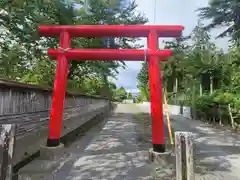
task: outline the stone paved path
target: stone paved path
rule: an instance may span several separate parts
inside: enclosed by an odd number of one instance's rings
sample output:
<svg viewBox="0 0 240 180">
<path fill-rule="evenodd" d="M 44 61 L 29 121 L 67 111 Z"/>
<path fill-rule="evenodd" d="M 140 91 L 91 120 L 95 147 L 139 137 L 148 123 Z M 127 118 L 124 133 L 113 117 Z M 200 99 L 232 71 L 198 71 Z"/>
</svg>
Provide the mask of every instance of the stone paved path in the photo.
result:
<svg viewBox="0 0 240 180">
<path fill-rule="evenodd" d="M 196 175 L 195 180 L 240 180 L 240 134 L 235 133 L 230 130 L 225 129 L 211 126 L 213 125 L 203 123 L 203 122 L 196 120 L 192 120 L 184 117 L 180 115 L 170 115 L 173 131 L 186 131 L 194 133 L 194 140 L 196 144 Z M 149 103 L 145 104 L 139 104 L 137 105 L 143 112 L 150 113 L 150 107 Z M 165 123 L 166 125 L 166 118 Z"/>
<path fill-rule="evenodd" d="M 229 130 L 214 127 L 210 124 L 206 124 L 200 121 L 187 119 L 181 116 L 172 116 L 172 125 L 175 131 L 189 131 L 193 133 L 195 138 L 196 148 L 196 180 L 209 180 L 207 179 L 216 180 L 240 180 L 240 135 Z"/>
<path fill-rule="evenodd" d="M 64 180 L 152 180 L 175 180 L 174 169 L 169 166 L 159 167 L 156 171 L 156 166 L 147 162 L 147 152 L 150 147 L 144 146 L 139 146 L 136 130 L 136 125 L 133 120 L 132 114 L 142 112 L 149 113 L 149 107 L 131 104 L 119 104 L 113 116 L 107 119 L 105 124 L 100 124 L 93 128 L 82 138 L 69 147 L 70 156 L 58 170 L 51 179 Z M 240 180 L 240 135 L 224 129 L 214 127 L 200 121 L 192 120 L 179 116 L 171 115 L 173 131 L 189 131 L 194 133 L 196 145 L 196 180 Z"/>
<path fill-rule="evenodd" d="M 135 180 L 152 179 L 152 166 L 147 161 L 147 149 L 140 149 L 137 145 L 136 139 L 135 125 L 132 120 L 132 114 L 130 113 L 138 112 L 137 106 L 131 105 L 123 105 L 119 104 L 117 108 L 115 114 L 109 118 L 107 122 L 99 134 L 93 131 L 88 133 L 84 139 L 89 138 L 94 138 L 84 149 L 84 142 L 81 140 L 75 143 L 71 151 L 71 156 L 67 162 L 62 166 L 56 174 L 56 179 L 61 180 L 124 180 Z"/>
</svg>

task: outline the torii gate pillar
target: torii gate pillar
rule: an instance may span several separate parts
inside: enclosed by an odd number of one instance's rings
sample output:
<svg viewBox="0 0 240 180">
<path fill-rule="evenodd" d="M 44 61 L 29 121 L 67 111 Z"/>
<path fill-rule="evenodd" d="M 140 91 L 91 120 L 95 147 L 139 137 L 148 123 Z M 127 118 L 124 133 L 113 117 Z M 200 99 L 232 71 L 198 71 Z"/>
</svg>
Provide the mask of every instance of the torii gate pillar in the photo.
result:
<svg viewBox="0 0 240 180">
<path fill-rule="evenodd" d="M 160 73 L 159 60 L 165 60 L 170 56 L 171 52 L 170 50 L 158 50 L 158 37 L 174 37 L 178 38 L 181 34 L 183 27 L 181 26 L 171 26 L 127 25 L 85 25 L 83 26 L 39 26 L 39 31 L 40 35 L 48 37 L 56 37 L 60 36 L 59 45 L 59 49 L 49 49 L 48 52 L 49 57 L 57 59 L 57 63 L 56 70 L 50 117 L 47 146 L 50 147 L 57 147 L 60 143 L 61 125 L 64 102 L 68 68 L 68 60 L 125 60 L 138 61 L 143 60 L 145 56 L 148 62 L 149 72 L 149 80 L 150 94 L 151 108 L 152 130 L 152 134 L 153 152 L 165 152 L 164 133 L 163 108 L 162 107 L 162 85 Z M 105 37 L 103 36 L 122 37 L 147 37 L 148 46 L 147 53 L 143 50 L 129 49 L 71 49 L 71 37 Z"/>
<path fill-rule="evenodd" d="M 162 104 L 162 85 L 160 71 L 160 63 L 157 56 L 150 56 L 148 60 L 149 81 L 150 97 L 151 118 L 152 122 L 152 135 L 153 151 L 158 152 L 165 152 L 164 131 L 163 109 Z M 156 31 L 150 31 L 149 35 L 147 39 L 147 44 L 148 48 L 154 51 L 158 51 L 158 37 Z"/>
</svg>

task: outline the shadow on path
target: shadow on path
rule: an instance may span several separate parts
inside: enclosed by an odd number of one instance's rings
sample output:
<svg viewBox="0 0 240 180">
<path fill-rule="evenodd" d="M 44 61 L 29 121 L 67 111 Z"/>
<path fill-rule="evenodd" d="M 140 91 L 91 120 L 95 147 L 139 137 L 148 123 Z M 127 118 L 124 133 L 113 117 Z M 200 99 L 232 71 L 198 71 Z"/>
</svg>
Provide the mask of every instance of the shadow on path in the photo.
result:
<svg viewBox="0 0 240 180">
<path fill-rule="evenodd" d="M 152 179 L 152 173 L 153 169 L 152 165 L 147 162 L 147 151 L 150 146 L 139 146 L 136 129 L 136 125 L 133 121 L 133 113 L 129 113 L 124 105 L 125 109 L 118 111 L 109 118 L 103 127 L 99 127 L 98 130 L 91 130 L 85 137 L 85 143 L 81 140 L 77 142 L 71 147 L 68 148 L 72 153 L 70 158 L 55 175 L 56 179 L 63 180 L 81 180 L 100 180 L 98 179 L 105 180 L 111 179 L 118 180 L 135 180 Z M 117 109 L 121 108 L 121 104 Z"/>
<path fill-rule="evenodd" d="M 231 132 L 214 128 L 210 125 L 199 121 L 193 120 L 188 119 L 181 116 L 171 116 L 171 120 L 174 131 L 188 131 L 193 133 L 195 138 L 194 138 L 196 145 L 196 171 L 198 179 L 204 179 L 208 178 L 216 180 L 240 180 L 240 139 L 238 134 L 230 133 Z"/>
</svg>

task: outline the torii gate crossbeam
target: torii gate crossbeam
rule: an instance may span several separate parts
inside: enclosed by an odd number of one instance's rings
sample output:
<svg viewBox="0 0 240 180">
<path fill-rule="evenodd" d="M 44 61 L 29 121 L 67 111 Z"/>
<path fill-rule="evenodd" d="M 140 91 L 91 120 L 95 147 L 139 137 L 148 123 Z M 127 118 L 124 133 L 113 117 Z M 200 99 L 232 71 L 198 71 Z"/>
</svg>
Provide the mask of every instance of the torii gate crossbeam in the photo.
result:
<svg viewBox="0 0 240 180">
<path fill-rule="evenodd" d="M 47 146 L 52 147 L 58 146 L 60 143 L 61 126 L 63 109 L 68 70 L 68 60 L 125 60 L 142 61 L 145 55 L 148 63 L 149 75 L 150 98 L 151 106 L 152 134 L 153 151 L 158 152 L 165 152 L 164 133 L 164 127 L 162 103 L 162 89 L 159 62 L 159 60 L 166 60 L 171 53 L 171 50 L 158 50 L 158 37 L 173 37 L 177 38 L 181 35 L 183 27 L 181 26 L 167 26 L 145 25 L 94 25 L 72 26 L 40 26 L 38 27 L 40 36 L 51 37 L 56 37 L 60 36 L 58 49 L 49 49 L 48 52 L 49 57 L 57 59 L 56 65 L 56 69 L 50 116 L 48 135 Z M 144 50 L 128 49 L 71 49 L 71 37 L 104 37 L 104 36 L 127 37 L 147 37 L 147 54 Z"/>
</svg>

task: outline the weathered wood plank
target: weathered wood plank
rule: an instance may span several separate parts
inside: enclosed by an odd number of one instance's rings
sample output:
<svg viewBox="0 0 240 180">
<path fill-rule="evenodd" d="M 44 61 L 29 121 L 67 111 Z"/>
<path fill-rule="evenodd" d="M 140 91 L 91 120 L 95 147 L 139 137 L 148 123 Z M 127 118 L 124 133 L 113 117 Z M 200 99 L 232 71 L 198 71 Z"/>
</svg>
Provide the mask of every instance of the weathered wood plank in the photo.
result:
<svg viewBox="0 0 240 180">
<path fill-rule="evenodd" d="M 194 154 L 193 141 L 193 137 L 192 133 L 188 132 L 175 132 L 175 143 L 176 161 L 176 180 L 194 180 Z"/>
<path fill-rule="evenodd" d="M 38 111 L 47 110 L 50 108 L 51 104 L 51 99 L 52 93 L 50 92 L 42 91 L 40 90 L 35 92 L 31 92 L 30 90 L 23 90 L 16 88 L 10 89 L 12 88 L 6 87 L 0 87 L 0 115 L 25 113 Z M 65 98 L 65 108 L 82 105 L 85 106 L 89 104 L 90 104 L 91 97 L 76 96 L 67 94 Z M 96 101 L 97 103 L 102 101 L 102 99 L 97 99 Z M 108 101 L 106 100 L 104 99 L 104 101 Z"/>
<path fill-rule="evenodd" d="M 45 127 L 48 125 L 49 117 L 49 110 L 44 110 L 46 111 L 41 111 L 35 112 L 11 115 L 0 115 L 0 124 L 7 124 L 5 123 L 13 124 L 17 124 L 19 125 L 17 133 L 17 137 L 18 136 L 22 135 L 27 132 L 36 131 L 40 128 Z M 63 113 L 63 120 L 67 120 L 76 116 L 81 117 L 86 115 L 93 112 L 92 111 L 91 105 L 87 105 L 89 106 L 81 106 L 65 108 L 65 109 Z M 98 103 L 93 106 L 92 104 L 92 107 L 101 107 L 101 103 Z"/>
<path fill-rule="evenodd" d="M 176 180 L 183 180 L 182 177 L 182 153 L 181 138 L 180 132 L 175 132 L 175 146 L 176 162 Z"/>
<path fill-rule="evenodd" d="M 20 83 L 11 82 L 9 85 L 8 82 L 2 82 L 0 77 L 0 128 L 5 124 L 17 124 L 18 127 L 16 133 L 16 142 L 15 144 L 17 149 L 13 158 L 15 164 L 24 158 L 28 155 L 37 151 L 40 143 L 44 143 L 47 136 L 47 129 L 49 118 L 49 111 L 51 104 L 52 97 L 51 99 L 52 94 L 51 90 L 42 89 L 36 86 L 34 87 Z M 66 134 L 77 126 L 78 126 L 88 119 L 103 111 L 102 106 L 106 108 L 109 103 L 108 100 L 95 97 L 89 97 L 89 96 L 66 93 L 64 107 L 62 132 Z M 3 148 L 0 147 L 0 163 L 2 159 Z M 6 173 L 6 171 L 2 171 Z"/>
<path fill-rule="evenodd" d="M 33 112 L 47 110 L 50 108 L 51 104 L 51 93 L 47 93 L 45 91 L 42 95 L 41 92 L 35 93 L 37 92 L 24 92 L 6 89 L 1 89 L 0 87 L 0 115 L 16 114 Z M 76 97 L 66 96 L 65 101 L 65 108 L 69 108 L 75 106 L 86 106 L 90 104 L 91 100 L 90 98 L 82 97 Z M 102 100 L 98 98 L 95 102 L 97 103 L 102 102 Z M 103 101 L 107 101 L 108 100 L 103 100 Z"/>
<path fill-rule="evenodd" d="M 14 124 L 3 124 L 5 125 L 0 125 L 0 148 L 2 148 L 2 156 L 0 180 L 11 180 L 12 178 L 12 163 L 14 152 L 14 147 L 16 136 L 16 125 Z"/>
<path fill-rule="evenodd" d="M 193 180 L 195 179 L 194 172 L 194 151 L 193 138 L 193 134 L 189 132 L 185 135 L 186 143 L 186 161 L 187 165 L 186 163 L 187 169 L 187 180 Z"/>
</svg>

